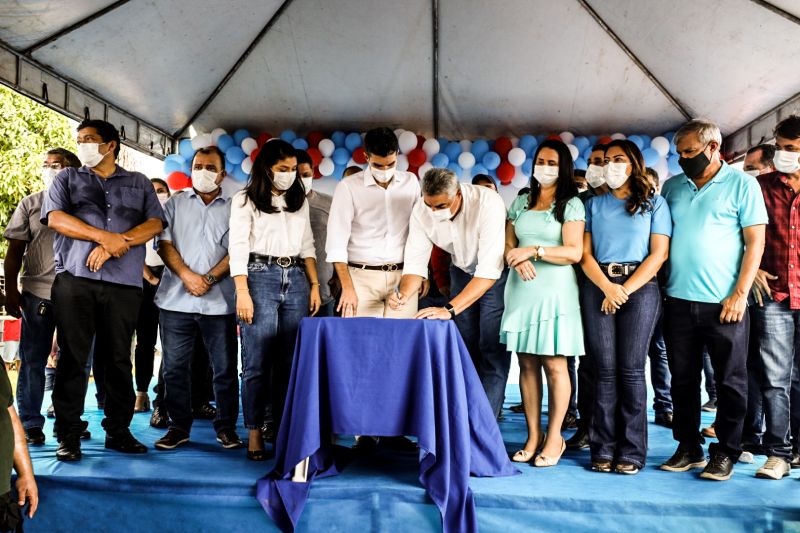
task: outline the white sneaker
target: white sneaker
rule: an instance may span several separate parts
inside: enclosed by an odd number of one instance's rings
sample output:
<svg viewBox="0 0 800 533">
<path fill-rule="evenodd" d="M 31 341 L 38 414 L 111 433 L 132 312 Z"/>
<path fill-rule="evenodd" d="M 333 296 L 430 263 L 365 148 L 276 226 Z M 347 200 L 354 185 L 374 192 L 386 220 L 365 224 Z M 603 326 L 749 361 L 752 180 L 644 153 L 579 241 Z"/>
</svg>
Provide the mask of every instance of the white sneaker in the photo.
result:
<svg viewBox="0 0 800 533">
<path fill-rule="evenodd" d="M 782 458 L 774 456 L 769 456 L 765 464 L 756 472 L 756 477 L 768 479 L 780 480 L 783 477 L 789 474 L 791 468 L 789 463 Z"/>
<path fill-rule="evenodd" d="M 740 456 L 738 460 L 739 463 L 753 464 L 754 462 L 754 456 L 751 452 L 745 451 L 743 451 Z"/>
</svg>

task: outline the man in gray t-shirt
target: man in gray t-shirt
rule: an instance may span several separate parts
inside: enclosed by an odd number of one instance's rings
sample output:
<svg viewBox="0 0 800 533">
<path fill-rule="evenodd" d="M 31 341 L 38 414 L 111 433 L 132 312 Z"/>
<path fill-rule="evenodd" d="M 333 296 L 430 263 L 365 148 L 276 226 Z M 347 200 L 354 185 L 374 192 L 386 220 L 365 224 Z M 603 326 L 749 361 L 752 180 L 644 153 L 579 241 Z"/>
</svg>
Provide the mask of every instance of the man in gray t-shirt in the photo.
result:
<svg viewBox="0 0 800 533">
<path fill-rule="evenodd" d="M 40 213 L 46 190 L 25 197 L 16 208 L 3 235 L 8 241 L 8 250 L 4 264 L 4 271 L 6 282 L 6 309 L 9 315 L 22 319 L 22 329 L 20 347 L 20 357 L 22 361 L 17 387 L 17 398 L 20 418 L 24 426 L 27 440 L 31 444 L 43 444 L 45 440 L 43 429 L 45 419 L 41 413 L 44 390 L 46 361 L 51 351 L 55 322 L 51 301 L 51 289 L 55 276 L 55 265 L 53 247 L 54 231 L 40 223 Z M 61 148 L 48 151 L 42 167 L 42 180 L 46 189 L 55 175 L 63 169 L 72 166 L 78 168 L 81 163 L 73 153 Z M 17 282 L 18 276 L 22 289 L 20 294 Z"/>
</svg>

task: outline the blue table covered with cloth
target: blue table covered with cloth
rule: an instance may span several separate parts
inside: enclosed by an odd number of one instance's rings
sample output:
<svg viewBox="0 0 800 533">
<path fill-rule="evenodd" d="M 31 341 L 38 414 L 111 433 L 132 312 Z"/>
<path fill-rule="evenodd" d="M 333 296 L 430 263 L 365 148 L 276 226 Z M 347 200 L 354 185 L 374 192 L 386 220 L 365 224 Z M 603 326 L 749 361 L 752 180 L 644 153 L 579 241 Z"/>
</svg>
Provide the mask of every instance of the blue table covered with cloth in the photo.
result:
<svg viewBox="0 0 800 533">
<path fill-rule="evenodd" d="M 440 510 L 445 533 L 478 531 L 474 501 L 468 482 L 470 475 L 485 477 L 513 475 L 519 473 L 508 459 L 499 429 L 466 348 L 453 321 L 356 318 L 306 318 L 300 324 L 282 426 L 277 439 L 275 470 L 257 482 L 257 499 L 283 531 L 292 531 L 298 522 L 314 478 L 337 475 L 344 466 L 343 452 L 350 451 L 333 445 L 331 435 L 417 436 L 419 443 L 419 480 Z M 299 463 L 306 466 L 300 481 L 296 481 Z"/>
</svg>

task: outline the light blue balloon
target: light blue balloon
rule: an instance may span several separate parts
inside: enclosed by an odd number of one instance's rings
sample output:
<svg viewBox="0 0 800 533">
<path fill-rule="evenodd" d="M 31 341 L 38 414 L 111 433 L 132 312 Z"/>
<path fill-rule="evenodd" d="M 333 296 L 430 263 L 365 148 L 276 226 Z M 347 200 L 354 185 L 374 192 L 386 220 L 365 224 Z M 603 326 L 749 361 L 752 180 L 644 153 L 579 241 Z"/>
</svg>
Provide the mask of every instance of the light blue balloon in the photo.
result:
<svg viewBox="0 0 800 533">
<path fill-rule="evenodd" d="M 292 145 L 295 149 L 300 150 L 307 150 L 308 148 L 308 143 L 305 139 L 301 138 L 296 138 L 295 140 L 291 142 Z"/>
<path fill-rule="evenodd" d="M 547 136 L 543 134 L 538 134 L 540 135 L 536 135 L 536 138 L 537 144 L 541 144 L 546 138 Z"/>
<path fill-rule="evenodd" d="M 487 152 L 489 152 L 489 144 L 486 140 L 480 139 L 473 142 L 471 146 L 471 153 L 475 156 L 476 160 L 480 161 Z"/>
<path fill-rule="evenodd" d="M 675 132 L 667 132 L 662 135 L 662 136 L 666 138 L 668 141 L 672 142 L 674 138 L 675 134 Z"/>
<path fill-rule="evenodd" d="M 245 129 L 240 129 L 235 132 L 234 133 L 233 137 L 236 145 L 241 145 L 242 141 L 246 138 L 251 136 L 249 131 Z"/>
<path fill-rule="evenodd" d="M 674 155 L 677 155 L 677 148 L 673 140 L 670 140 L 670 153 Z"/>
<path fill-rule="evenodd" d="M 240 165 L 243 160 L 245 159 L 246 155 L 243 151 L 239 146 L 234 146 L 225 152 L 226 160 L 230 162 L 235 165 Z"/>
<path fill-rule="evenodd" d="M 235 167 L 236 166 L 226 160 L 225 163 L 225 170 L 228 175 L 229 175 L 233 174 Z"/>
<path fill-rule="evenodd" d="M 599 137 L 595 135 L 591 135 L 587 137 L 587 138 L 589 142 L 589 147 L 594 146 L 597 142 L 599 138 Z"/>
<path fill-rule="evenodd" d="M 639 150 L 643 150 L 643 149 L 645 145 L 644 140 L 638 135 L 632 135 L 627 138 L 627 139 L 635 144 L 639 149 Z"/>
<path fill-rule="evenodd" d="M 438 153 L 443 153 L 447 156 L 448 160 L 457 160 L 459 156 L 462 152 L 462 148 L 458 142 L 452 141 L 454 142 L 450 142 L 445 146 L 440 146 L 440 152 Z"/>
<path fill-rule="evenodd" d="M 346 165 L 350 159 L 351 155 L 349 151 L 345 147 L 341 147 L 334 150 L 332 157 L 333 162 L 337 165 Z"/>
<path fill-rule="evenodd" d="M 491 169 L 487 171 L 488 174 L 497 184 L 498 180 L 496 169 Z"/>
<path fill-rule="evenodd" d="M 577 147 L 580 153 L 591 147 L 591 143 L 585 136 L 580 136 L 575 138 L 572 144 Z"/>
<path fill-rule="evenodd" d="M 577 169 L 581 170 L 585 170 L 588 168 L 587 161 L 580 157 L 574 162 L 574 167 Z"/>
<path fill-rule="evenodd" d="M 532 175 L 533 165 L 533 159 L 529 158 L 525 160 L 526 161 L 522 164 L 521 168 L 523 172 L 526 176 L 530 176 Z"/>
<path fill-rule="evenodd" d="M 297 134 L 292 130 L 289 129 L 282 131 L 279 136 L 281 140 L 283 140 L 286 142 L 291 143 L 297 138 Z M 242 141 L 238 141 L 239 143 Z"/>
<path fill-rule="evenodd" d="M 170 161 L 175 161 L 179 163 L 183 163 L 186 159 L 184 157 L 178 154 L 170 154 L 165 157 L 165 162 Z"/>
<path fill-rule="evenodd" d="M 236 143 L 233 137 L 227 134 L 223 134 L 218 138 L 217 142 L 217 146 L 221 151 L 226 152 L 229 148 L 233 147 Z"/>
<path fill-rule="evenodd" d="M 449 143 L 448 139 L 444 138 L 445 137 L 441 137 L 437 139 L 438 142 L 440 147 L 440 151 L 444 151 L 444 150 Z"/>
<path fill-rule="evenodd" d="M 582 158 L 587 161 L 590 160 L 592 151 L 592 147 L 591 146 L 585 150 L 582 155 Z"/>
<path fill-rule="evenodd" d="M 233 177 L 236 181 L 241 183 L 246 182 L 249 178 L 249 174 L 245 172 L 239 164 L 234 168 Z"/>
<path fill-rule="evenodd" d="M 461 177 L 463 170 L 456 162 L 452 162 L 447 165 L 448 169 L 453 172 L 456 176 L 457 177 Z"/>
<path fill-rule="evenodd" d="M 487 169 L 481 164 L 477 164 L 472 167 L 471 172 L 471 177 L 473 177 L 479 174 L 487 174 L 489 173 Z"/>
<path fill-rule="evenodd" d="M 195 151 L 192 146 L 190 139 L 182 139 L 179 143 L 179 154 L 186 160 L 190 160 L 193 158 Z"/>
<path fill-rule="evenodd" d="M 340 180 L 342 179 L 344 174 L 344 170 L 346 169 L 346 164 L 342 165 L 335 165 L 335 167 L 333 173 L 331 174 L 335 179 Z"/>
<path fill-rule="evenodd" d="M 651 137 L 645 134 L 641 134 L 639 135 L 643 142 L 643 145 L 647 147 L 651 146 L 652 139 Z"/>
<path fill-rule="evenodd" d="M 189 176 L 191 175 L 191 161 L 184 161 L 181 166 L 181 167 L 180 171 Z"/>
<path fill-rule="evenodd" d="M 667 161 L 668 163 L 668 169 L 671 175 L 675 175 L 683 173 L 683 171 L 679 163 L 679 155 L 670 155 Z"/>
<path fill-rule="evenodd" d="M 521 137 L 517 146 L 522 149 L 529 158 L 532 155 L 533 151 L 538 144 L 537 139 L 533 136 L 528 134 Z"/>
<path fill-rule="evenodd" d="M 339 148 L 340 147 L 345 147 L 346 135 L 343 131 L 336 131 L 332 133 L 330 138 L 334 143 L 335 147 Z"/>
<path fill-rule="evenodd" d="M 440 168 L 446 168 L 450 162 L 450 158 L 445 154 L 440 152 L 434 155 L 430 161 L 433 167 Z"/>
<path fill-rule="evenodd" d="M 644 150 L 643 149 L 642 153 L 644 160 L 646 166 L 651 167 L 656 166 L 659 161 L 661 157 L 659 153 L 655 149 L 651 148 L 648 148 Z"/>
<path fill-rule="evenodd" d="M 497 153 L 489 151 L 485 153 L 482 159 L 482 162 L 485 167 L 490 170 L 496 170 L 501 162 L 501 158 Z"/>
<path fill-rule="evenodd" d="M 360 134 L 356 132 L 352 132 L 346 136 L 345 141 L 345 146 L 352 154 L 355 150 L 362 145 L 362 139 Z"/>
<path fill-rule="evenodd" d="M 180 161 L 173 159 L 165 159 L 163 166 L 163 171 L 165 175 L 169 175 L 173 172 L 182 172 L 182 169 L 185 162 L 181 157 Z"/>
</svg>

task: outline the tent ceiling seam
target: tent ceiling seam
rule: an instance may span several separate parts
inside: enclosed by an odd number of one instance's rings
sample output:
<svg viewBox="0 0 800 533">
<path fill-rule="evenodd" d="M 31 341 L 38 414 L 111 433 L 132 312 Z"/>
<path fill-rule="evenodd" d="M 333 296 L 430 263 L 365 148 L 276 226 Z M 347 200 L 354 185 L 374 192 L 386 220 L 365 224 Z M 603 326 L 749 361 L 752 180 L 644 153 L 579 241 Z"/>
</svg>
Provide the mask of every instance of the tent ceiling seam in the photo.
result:
<svg viewBox="0 0 800 533">
<path fill-rule="evenodd" d="M 781 16 L 794 23 L 800 25 L 800 18 L 764 0 L 751 0 L 751 2 L 780 16 Z"/>
</svg>

